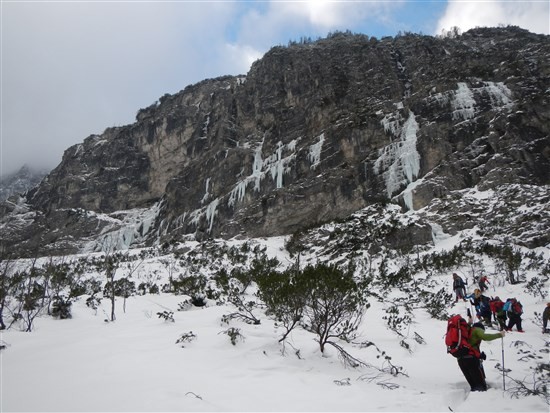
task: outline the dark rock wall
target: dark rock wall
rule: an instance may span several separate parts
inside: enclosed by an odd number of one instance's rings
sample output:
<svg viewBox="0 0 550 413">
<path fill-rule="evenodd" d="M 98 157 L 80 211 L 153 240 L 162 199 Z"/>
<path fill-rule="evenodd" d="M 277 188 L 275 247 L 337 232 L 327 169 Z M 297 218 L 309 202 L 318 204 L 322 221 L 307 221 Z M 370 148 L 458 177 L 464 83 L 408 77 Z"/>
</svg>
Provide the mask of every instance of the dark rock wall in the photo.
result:
<svg viewBox="0 0 550 413">
<path fill-rule="evenodd" d="M 379 40 L 362 35 L 338 34 L 316 42 L 273 48 L 243 76 L 205 80 L 174 95 L 165 95 L 155 104 L 138 112 L 135 124 L 106 130 L 102 135 L 90 137 L 67 150 L 60 165 L 26 198 L 30 208 L 45 216 L 59 209 L 81 208 L 99 213 L 150 207 L 160 201 L 160 208 L 149 234 L 151 239 L 170 240 L 192 233 L 199 239 L 207 237 L 258 236 L 288 234 L 298 229 L 345 216 L 368 205 L 389 200 L 400 203 L 404 209 L 418 209 L 455 190 L 476 186 L 481 189 L 514 183 L 548 185 L 550 178 L 549 107 L 550 91 L 550 37 L 535 35 L 517 28 L 475 29 L 453 39 L 411 35 Z"/>
</svg>

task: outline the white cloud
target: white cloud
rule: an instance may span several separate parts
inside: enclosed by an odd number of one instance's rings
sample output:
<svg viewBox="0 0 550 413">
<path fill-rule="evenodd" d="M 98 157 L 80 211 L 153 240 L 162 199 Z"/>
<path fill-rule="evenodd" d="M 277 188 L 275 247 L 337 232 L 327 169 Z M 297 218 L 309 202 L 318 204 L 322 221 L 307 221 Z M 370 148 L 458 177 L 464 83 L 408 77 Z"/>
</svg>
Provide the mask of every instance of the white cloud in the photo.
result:
<svg viewBox="0 0 550 413">
<path fill-rule="evenodd" d="M 311 0 L 313 1 L 293 2 L 271 2 L 271 14 L 279 13 L 286 18 L 293 16 L 306 21 L 314 27 L 320 30 L 330 30 L 342 27 L 346 27 L 350 28 L 356 26 L 366 19 L 376 17 L 380 17 L 380 13 L 394 9 L 405 2 L 397 0 L 392 2 L 382 1 L 366 1 L 362 2 L 344 1 L 320 0 Z"/>
<path fill-rule="evenodd" d="M 476 0 L 478 1 L 471 0 L 467 1 L 450 1 L 443 17 L 439 20 L 435 34 L 440 34 L 444 31 L 448 31 L 455 26 L 460 28 L 462 32 L 477 27 L 495 27 L 499 25 L 515 25 L 536 33 L 546 34 L 550 34 L 550 14 L 548 1 L 526 1 L 520 0 L 514 1 L 496 0 L 492 1 Z"/>
<path fill-rule="evenodd" d="M 270 20 L 272 19 L 281 21 L 292 20 L 297 20 L 310 26 L 320 31 L 324 32 L 345 27 L 350 28 L 357 26 L 369 18 L 380 17 L 380 15 L 401 5 L 403 1 L 397 0 L 392 2 L 382 1 L 367 1 L 361 2 L 318 0 L 311 1 L 291 2 L 281 2 L 271 1 L 269 10 L 265 17 Z"/>
<path fill-rule="evenodd" d="M 315 27 L 329 29 L 340 24 L 343 20 L 343 12 L 342 3 L 337 3 L 320 0 L 316 1 L 309 1 L 297 3 L 290 2 L 272 6 L 272 10 L 279 9 L 277 12 L 284 16 L 294 16 L 305 20 Z"/>
<path fill-rule="evenodd" d="M 228 43 L 225 47 L 227 55 L 224 57 L 222 57 L 226 65 L 229 64 L 234 67 L 237 73 L 242 74 L 246 74 L 254 61 L 258 60 L 263 56 L 264 52 L 257 50 L 250 46 L 245 45 L 233 44 Z"/>
<path fill-rule="evenodd" d="M 228 24 L 233 19 L 234 3 L 213 3 L 205 7 L 199 3 L 88 3 L 48 2 L 44 3 L 4 3 L 2 17 L 2 125 L 0 173 L 8 173 L 27 163 L 39 166 L 53 166 L 60 161 L 64 150 L 93 133 L 101 133 L 107 127 L 133 122 L 137 110 L 150 104 L 165 93 L 175 93 L 193 83 L 209 77 L 242 73 L 242 64 L 237 72 L 229 61 L 225 66 L 214 60 L 223 51 L 225 44 L 224 35 Z"/>
</svg>

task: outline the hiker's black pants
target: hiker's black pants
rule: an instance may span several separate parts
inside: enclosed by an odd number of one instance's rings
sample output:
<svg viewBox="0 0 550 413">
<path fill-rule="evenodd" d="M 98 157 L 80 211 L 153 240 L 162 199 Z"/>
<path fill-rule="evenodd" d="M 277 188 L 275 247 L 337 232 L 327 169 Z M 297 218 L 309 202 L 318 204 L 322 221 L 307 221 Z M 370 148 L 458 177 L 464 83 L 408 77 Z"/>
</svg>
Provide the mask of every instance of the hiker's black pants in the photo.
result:
<svg viewBox="0 0 550 413">
<path fill-rule="evenodd" d="M 507 328 L 510 330 L 515 326 L 513 325 L 517 326 L 517 330 L 519 331 L 522 330 L 522 326 L 521 321 L 522 323 L 521 315 L 514 314 L 510 314 L 509 317 L 509 322 Z"/>
<path fill-rule="evenodd" d="M 496 319 L 498 322 L 500 329 L 500 330 L 504 330 L 506 327 L 506 316 L 502 317 L 497 315 L 496 318 Z"/>
<path fill-rule="evenodd" d="M 458 363 L 461 370 L 469 384 L 472 391 L 487 391 L 487 384 L 486 384 L 484 371 L 481 362 L 481 360 L 473 356 L 466 356 L 458 359 Z"/>
</svg>

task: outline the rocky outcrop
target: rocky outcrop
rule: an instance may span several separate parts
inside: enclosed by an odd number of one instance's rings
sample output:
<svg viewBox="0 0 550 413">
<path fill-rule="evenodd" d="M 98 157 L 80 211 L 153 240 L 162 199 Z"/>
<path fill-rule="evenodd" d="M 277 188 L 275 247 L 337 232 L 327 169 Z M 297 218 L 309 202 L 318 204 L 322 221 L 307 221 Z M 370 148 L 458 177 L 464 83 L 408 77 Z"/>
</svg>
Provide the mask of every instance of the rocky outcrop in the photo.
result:
<svg viewBox="0 0 550 413">
<path fill-rule="evenodd" d="M 444 197 L 435 199 L 424 209 L 417 214 L 420 220 L 435 225 L 448 235 L 454 235 L 466 230 L 470 230 L 472 236 L 492 241 L 499 240 L 510 245 L 519 245 L 532 249 L 550 245 L 550 193 L 547 186 L 542 186 L 511 184 L 505 184 L 492 189 L 480 190 L 478 187 L 451 192 Z"/>
<path fill-rule="evenodd" d="M 106 130 L 67 150 L 60 165 L 23 202 L 37 216 L 26 223 L 36 228 L 23 238 L 20 231 L 9 230 L 4 240 L 24 238 L 30 246 L 47 232 L 56 233 L 56 244 L 71 237 L 77 247 L 102 248 L 108 234 L 116 237 L 118 246 L 173 240 L 191 233 L 195 238 L 280 235 L 349 215 L 374 203 L 394 201 L 405 210 L 418 210 L 455 191 L 476 187 L 484 190 L 510 184 L 548 185 L 550 181 L 549 37 L 510 27 L 495 29 L 475 29 L 455 38 L 408 35 L 378 40 L 367 36 L 338 33 L 320 41 L 274 48 L 253 65 L 248 75 L 205 80 L 174 95 L 166 95 L 153 105 L 138 112 L 135 124 Z M 111 222 L 111 226 L 97 225 L 95 246 L 89 247 L 94 231 L 67 230 L 67 218 L 59 218 L 60 211 L 82 209 L 92 221 Z M 137 222 L 105 218 L 120 210 L 131 211 Z M 36 226 L 39 221 L 47 222 L 48 230 Z M 40 244 L 45 252 L 51 242 Z"/>
<path fill-rule="evenodd" d="M 37 186 L 48 172 L 47 170 L 32 168 L 25 164 L 21 169 L 14 173 L 0 177 L 0 202 L 7 200 L 10 196 L 24 193 L 29 190 Z"/>
</svg>

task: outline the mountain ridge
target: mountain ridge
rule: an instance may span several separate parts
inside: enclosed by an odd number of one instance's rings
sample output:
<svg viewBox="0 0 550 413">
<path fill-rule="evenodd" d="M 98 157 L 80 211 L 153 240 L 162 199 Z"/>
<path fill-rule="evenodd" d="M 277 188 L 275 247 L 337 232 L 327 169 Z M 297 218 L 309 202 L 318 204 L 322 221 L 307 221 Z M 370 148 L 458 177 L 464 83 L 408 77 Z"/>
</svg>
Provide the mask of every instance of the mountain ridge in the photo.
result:
<svg viewBox="0 0 550 413">
<path fill-rule="evenodd" d="M 229 76 L 205 80 L 172 95 L 163 95 L 155 105 L 139 110 L 134 124 L 108 129 L 101 135 L 92 135 L 66 151 L 61 162 L 39 186 L 19 201 L 20 210 L 3 204 L 3 239 L 27 251 L 39 248 L 47 252 L 76 251 L 93 242 L 98 249 L 164 242 L 190 236 L 199 239 L 284 235 L 352 214 L 375 203 L 397 202 L 403 212 L 431 208 L 440 200 L 469 188 L 488 190 L 511 185 L 547 187 L 550 181 L 549 104 L 550 50 L 549 37 L 511 27 L 471 30 L 458 37 L 439 38 L 412 34 L 379 40 L 368 36 L 339 33 L 318 41 L 274 47 L 253 64 L 247 76 Z M 454 225 L 446 220 L 440 221 L 449 228 Z"/>
</svg>

